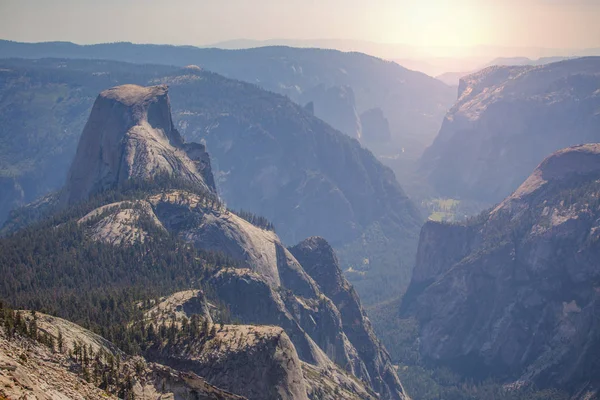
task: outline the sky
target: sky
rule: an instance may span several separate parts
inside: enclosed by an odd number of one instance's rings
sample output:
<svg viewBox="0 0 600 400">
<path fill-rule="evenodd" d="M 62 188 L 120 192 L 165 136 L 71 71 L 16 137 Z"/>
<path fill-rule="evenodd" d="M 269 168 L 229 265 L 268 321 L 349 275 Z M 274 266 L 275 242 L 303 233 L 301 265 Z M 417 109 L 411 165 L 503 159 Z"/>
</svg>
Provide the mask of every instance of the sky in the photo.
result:
<svg viewBox="0 0 600 400">
<path fill-rule="evenodd" d="M 426 48 L 453 48 L 486 45 L 514 47 L 577 48 L 600 47 L 600 0 L 0 0 L 0 38 L 21 41 L 70 41 L 83 44 L 120 41 L 145 43 L 204 45 L 235 39 L 317 39 L 330 38 L 406 44 Z"/>
</svg>

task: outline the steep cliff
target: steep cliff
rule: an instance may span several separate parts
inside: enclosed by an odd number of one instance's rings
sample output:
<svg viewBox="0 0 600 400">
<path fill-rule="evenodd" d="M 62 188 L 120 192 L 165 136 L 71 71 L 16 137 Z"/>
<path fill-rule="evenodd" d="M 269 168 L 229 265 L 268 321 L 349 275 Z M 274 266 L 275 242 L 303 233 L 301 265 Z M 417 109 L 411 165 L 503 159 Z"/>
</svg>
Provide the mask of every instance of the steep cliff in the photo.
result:
<svg viewBox="0 0 600 400">
<path fill-rule="evenodd" d="M 312 104 L 312 113 L 316 116 L 329 124 L 336 129 L 355 139 L 360 140 L 362 136 L 362 130 L 361 123 L 356 106 L 355 96 L 351 87 L 347 86 L 338 86 L 326 87 L 322 84 L 302 93 L 299 102 L 302 104 Z"/>
<path fill-rule="evenodd" d="M 375 108 L 364 111 L 360 116 L 362 128 L 362 141 L 368 145 L 376 146 L 378 144 L 389 144 L 391 140 L 391 134 L 389 122 L 380 108 Z"/>
<path fill-rule="evenodd" d="M 494 203 L 498 202 L 515 190 L 534 168 L 548 155 L 562 148 L 574 145 L 600 141 L 600 57 L 591 57 L 564 61 L 540 66 L 498 66 L 490 67 L 461 79 L 458 100 L 445 117 L 440 131 L 434 142 L 421 158 L 421 167 L 437 191 L 444 196 L 459 198 L 467 198 Z"/>
<path fill-rule="evenodd" d="M 201 144 L 185 144 L 173 124 L 166 86 L 143 87 L 134 85 L 124 85 L 103 91 L 98 97 L 83 131 L 61 200 L 65 204 L 73 204 L 104 190 L 125 185 L 128 181 L 136 179 L 143 180 L 155 179 L 165 175 L 172 176 L 208 191 L 214 190 L 209 159 Z"/>
<path fill-rule="evenodd" d="M 371 376 L 376 377 L 373 382 L 375 390 L 387 398 L 394 398 L 403 396 L 403 390 L 386 350 L 377 338 L 355 290 L 343 276 L 335 252 L 323 238 L 312 237 L 291 248 L 291 252 L 320 287 L 324 295 L 330 299 L 338 310 L 341 317 L 342 329 L 350 341 L 355 347 L 358 355 L 365 363 L 367 370 Z"/>
<path fill-rule="evenodd" d="M 600 323 L 597 317 L 600 303 L 600 235 L 600 144 L 588 144 L 558 151 L 543 161 L 533 173 L 514 193 L 495 208 L 460 226 L 430 222 L 423 227 L 413 281 L 403 303 L 403 313 L 417 318 L 420 323 L 421 354 L 429 361 L 448 365 L 468 376 L 482 378 L 492 375 L 497 378 L 535 383 L 544 387 L 559 387 L 575 392 L 582 388 L 593 392 L 599 385 L 596 355 L 599 348 Z"/>
</svg>

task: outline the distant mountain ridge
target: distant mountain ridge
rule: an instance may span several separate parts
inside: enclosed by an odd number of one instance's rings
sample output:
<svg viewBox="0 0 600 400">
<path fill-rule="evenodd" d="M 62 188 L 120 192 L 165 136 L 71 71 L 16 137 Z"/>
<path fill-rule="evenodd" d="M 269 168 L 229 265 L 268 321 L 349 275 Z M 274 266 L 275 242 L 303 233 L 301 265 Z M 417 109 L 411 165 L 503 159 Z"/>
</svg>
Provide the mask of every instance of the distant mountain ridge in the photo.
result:
<svg viewBox="0 0 600 400">
<path fill-rule="evenodd" d="M 349 86 L 354 92 L 358 114 L 373 108 L 380 108 L 389 120 L 393 142 L 396 147 L 420 154 L 431 141 L 439 128 L 439 122 L 454 99 L 454 91 L 441 82 L 422 73 L 408 70 L 395 63 L 359 53 L 345 53 L 335 50 L 284 47 L 278 46 L 239 50 L 227 50 L 212 48 L 198 48 L 190 46 L 142 45 L 127 43 L 116 43 L 80 46 L 72 43 L 38 43 L 34 44 L 0 41 L 0 56 L 4 58 L 16 57 L 23 58 L 67 58 L 116 60 L 141 64 L 163 64 L 179 66 L 196 65 L 224 76 L 249 82 L 271 91 L 282 94 L 303 105 L 310 100 L 302 95 L 321 85 L 328 88 Z M 344 132 L 343 126 L 337 126 L 335 117 L 323 119 Z"/>
</svg>

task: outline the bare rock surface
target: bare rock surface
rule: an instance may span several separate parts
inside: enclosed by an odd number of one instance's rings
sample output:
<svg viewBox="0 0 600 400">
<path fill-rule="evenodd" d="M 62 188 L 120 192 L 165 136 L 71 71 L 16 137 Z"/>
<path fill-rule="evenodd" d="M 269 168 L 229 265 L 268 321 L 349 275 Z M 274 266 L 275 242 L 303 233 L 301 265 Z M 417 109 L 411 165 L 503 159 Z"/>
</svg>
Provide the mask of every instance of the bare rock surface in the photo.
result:
<svg viewBox="0 0 600 400">
<path fill-rule="evenodd" d="M 123 85 L 104 91 L 98 96 L 82 134 L 75 157 L 68 175 L 67 182 L 61 201 L 65 204 L 72 204 L 88 198 L 92 194 L 111 188 L 124 186 L 130 179 L 148 180 L 164 176 L 173 176 L 203 188 L 208 191 L 214 189 L 208 156 L 200 144 L 185 144 L 173 124 L 168 96 L 168 88 L 164 85 L 148 87 L 133 85 Z"/>
<path fill-rule="evenodd" d="M 0 329 L 0 395 L 10 399 L 63 400 L 70 399 L 116 399 L 117 397 L 99 388 L 94 384 L 85 380 L 74 361 L 66 354 L 74 349 L 75 343 L 91 348 L 96 353 L 110 354 L 121 359 L 121 373 L 126 373 L 133 377 L 133 392 L 134 398 L 143 400 L 162 399 L 184 400 L 193 397 L 204 400 L 243 400 L 244 398 L 220 389 L 208 383 L 197 375 L 189 372 L 181 372 L 165 366 L 148 362 L 138 357 L 128 357 L 117 349 L 113 344 L 93 333 L 65 320 L 44 314 L 36 313 L 39 331 L 52 337 L 56 340 L 60 331 L 64 341 L 64 352 L 53 350 L 37 341 L 20 337 L 10 339 L 6 337 L 4 330 Z M 28 319 L 32 318 L 28 312 L 23 312 Z"/>
</svg>

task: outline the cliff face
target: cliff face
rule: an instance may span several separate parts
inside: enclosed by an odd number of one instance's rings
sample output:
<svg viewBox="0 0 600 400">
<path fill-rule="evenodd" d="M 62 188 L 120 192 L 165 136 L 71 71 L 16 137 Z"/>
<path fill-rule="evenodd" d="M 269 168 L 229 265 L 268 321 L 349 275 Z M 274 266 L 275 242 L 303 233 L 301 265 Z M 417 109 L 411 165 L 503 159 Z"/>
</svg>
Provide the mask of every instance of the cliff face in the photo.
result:
<svg viewBox="0 0 600 400">
<path fill-rule="evenodd" d="M 320 287 L 324 295 L 330 299 L 339 312 L 342 330 L 356 349 L 357 354 L 365 363 L 366 368 L 373 380 L 373 388 L 385 398 L 401 398 L 403 394 L 402 386 L 391 363 L 390 358 L 383 345 L 379 342 L 363 309 L 356 291 L 343 276 L 335 252 L 323 238 L 312 237 L 291 248 L 291 252 Z"/>
<path fill-rule="evenodd" d="M 600 235 L 600 203 L 600 144 L 590 144 L 562 150 L 547 158 L 517 190 L 497 207 L 463 226 L 450 225 L 430 222 L 423 227 L 414 277 L 403 304 L 403 313 L 415 316 L 420 322 L 421 354 L 429 360 L 449 365 L 467 375 L 482 378 L 490 374 L 509 380 L 520 380 L 544 386 L 556 386 L 574 391 L 584 387 L 598 387 L 598 364 L 594 361 L 599 345 L 600 324 L 597 315 L 600 303 Z"/>
<path fill-rule="evenodd" d="M 148 180 L 166 175 L 172 176 L 203 188 L 208 191 L 214 189 L 209 159 L 201 144 L 185 144 L 173 125 L 169 100 L 166 86 L 143 87 L 134 85 L 124 85 L 104 91 L 98 96 L 86 125 L 83 131 L 61 200 L 65 204 L 72 204 L 87 198 L 91 195 L 110 188 L 121 187 L 131 179 Z"/>
<path fill-rule="evenodd" d="M 493 203 L 498 202 L 515 190 L 534 168 L 549 154 L 568 146 L 599 141 L 600 111 L 600 57 L 591 57 L 564 61 L 540 66 L 490 67 L 461 79 L 458 100 L 445 117 L 438 136 L 422 157 L 421 168 L 428 174 L 430 182 L 444 196 L 473 199 Z"/>
<path fill-rule="evenodd" d="M 313 114 L 329 124 L 336 129 L 355 139 L 360 140 L 362 136 L 362 131 L 361 122 L 356 107 L 354 91 L 348 86 L 338 86 L 326 87 L 323 85 L 319 85 L 303 93 L 301 97 L 300 103 L 312 104 L 311 109 Z"/>
</svg>

